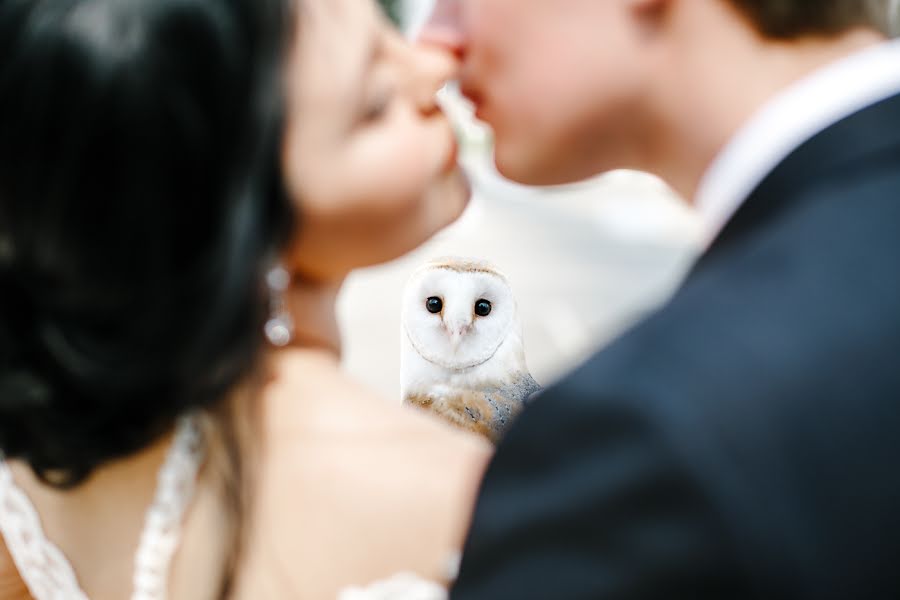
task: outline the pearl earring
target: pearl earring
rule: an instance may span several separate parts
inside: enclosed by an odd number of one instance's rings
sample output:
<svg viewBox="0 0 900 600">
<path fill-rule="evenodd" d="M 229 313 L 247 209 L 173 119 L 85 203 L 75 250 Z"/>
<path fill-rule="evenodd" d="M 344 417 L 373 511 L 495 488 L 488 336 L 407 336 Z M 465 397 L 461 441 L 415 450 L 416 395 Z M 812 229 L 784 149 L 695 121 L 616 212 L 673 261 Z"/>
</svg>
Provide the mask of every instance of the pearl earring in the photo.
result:
<svg viewBox="0 0 900 600">
<path fill-rule="evenodd" d="M 266 283 L 269 290 L 270 300 L 270 316 L 264 326 L 265 336 L 272 345 L 278 347 L 283 347 L 289 344 L 292 339 L 294 331 L 294 322 L 286 307 L 284 297 L 290 285 L 290 275 L 286 269 L 279 265 L 270 270 L 266 277 Z"/>
</svg>

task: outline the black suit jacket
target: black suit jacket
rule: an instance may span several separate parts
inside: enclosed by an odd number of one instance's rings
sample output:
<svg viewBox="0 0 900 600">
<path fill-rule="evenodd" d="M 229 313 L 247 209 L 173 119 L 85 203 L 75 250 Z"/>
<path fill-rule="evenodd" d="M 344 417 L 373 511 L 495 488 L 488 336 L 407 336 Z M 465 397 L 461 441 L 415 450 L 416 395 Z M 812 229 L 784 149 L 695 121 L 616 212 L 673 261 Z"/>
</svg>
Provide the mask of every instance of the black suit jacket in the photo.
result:
<svg viewBox="0 0 900 600">
<path fill-rule="evenodd" d="M 512 428 L 486 474 L 453 599 L 678 599 L 683 598 L 900 599 L 900 95 L 872 106 L 832 126 L 799 148 L 764 180 L 729 223 L 668 304 L 535 401 Z"/>
</svg>

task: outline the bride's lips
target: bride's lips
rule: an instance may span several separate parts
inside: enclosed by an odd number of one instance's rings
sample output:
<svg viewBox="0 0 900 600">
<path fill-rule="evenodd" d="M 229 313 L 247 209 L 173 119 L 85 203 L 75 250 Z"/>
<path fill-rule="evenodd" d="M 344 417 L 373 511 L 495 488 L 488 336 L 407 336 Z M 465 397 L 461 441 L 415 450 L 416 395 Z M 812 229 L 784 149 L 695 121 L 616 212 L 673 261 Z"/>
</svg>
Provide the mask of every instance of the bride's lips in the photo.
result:
<svg viewBox="0 0 900 600">
<path fill-rule="evenodd" d="M 454 165 L 458 164 L 460 143 L 458 139 L 456 133 L 452 138 L 451 144 L 451 148 L 449 154 L 448 163 Z"/>
<path fill-rule="evenodd" d="M 449 134 L 449 147 L 446 153 L 447 155 L 442 167 L 441 173 L 447 173 L 457 168 L 461 142 L 459 138 L 462 131 L 462 124 L 457 122 L 453 117 L 454 113 L 444 102 L 439 94 L 437 104 L 439 116 L 444 122 Z"/>
<path fill-rule="evenodd" d="M 447 158 L 441 173 L 449 173 L 458 167 L 459 149 L 459 142 L 457 139 L 457 135 L 455 132 L 451 135 L 450 148 L 447 154 Z"/>
</svg>

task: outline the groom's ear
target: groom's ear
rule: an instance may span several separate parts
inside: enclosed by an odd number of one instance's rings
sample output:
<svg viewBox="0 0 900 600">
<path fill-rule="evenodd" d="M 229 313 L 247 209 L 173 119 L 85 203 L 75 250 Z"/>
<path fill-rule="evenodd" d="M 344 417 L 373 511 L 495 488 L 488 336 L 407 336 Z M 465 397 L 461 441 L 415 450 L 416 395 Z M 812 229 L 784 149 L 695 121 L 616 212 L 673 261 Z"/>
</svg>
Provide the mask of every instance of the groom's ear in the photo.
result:
<svg viewBox="0 0 900 600">
<path fill-rule="evenodd" d="M 668 9 L 670 5 L 674 4 L 677 0 L 624 0 L 627 2 L 631 9 L 641 13 L 656 13 Z"/>
<path fill-rule="evenodd" d="M 662 25 L 673 7 L 679 0 L 625 0 L 630 10 L 637 20 L 643 24 L 646 28 L 655 29 Z"/>
</svg>

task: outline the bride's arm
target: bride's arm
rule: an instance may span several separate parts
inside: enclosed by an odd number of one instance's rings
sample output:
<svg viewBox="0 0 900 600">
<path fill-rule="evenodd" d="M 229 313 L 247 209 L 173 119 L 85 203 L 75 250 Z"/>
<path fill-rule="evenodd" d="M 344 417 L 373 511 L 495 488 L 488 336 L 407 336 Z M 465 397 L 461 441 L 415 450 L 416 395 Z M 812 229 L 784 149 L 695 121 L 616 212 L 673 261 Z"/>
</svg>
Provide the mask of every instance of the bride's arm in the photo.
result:
<svg viewBox="0 0 900 600">
<path fill-rule="evenodd" d="M 13 561 L 4 543 L 0 540 L 0 600 L 30 600 L 31 597 L 24 583 L 20 577 Z"/>
</svg>

